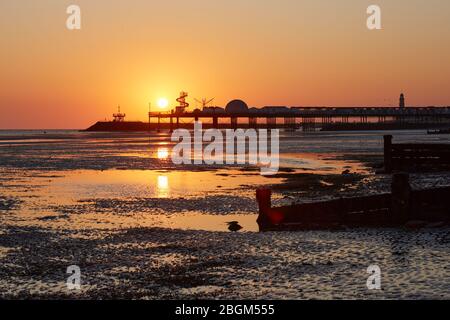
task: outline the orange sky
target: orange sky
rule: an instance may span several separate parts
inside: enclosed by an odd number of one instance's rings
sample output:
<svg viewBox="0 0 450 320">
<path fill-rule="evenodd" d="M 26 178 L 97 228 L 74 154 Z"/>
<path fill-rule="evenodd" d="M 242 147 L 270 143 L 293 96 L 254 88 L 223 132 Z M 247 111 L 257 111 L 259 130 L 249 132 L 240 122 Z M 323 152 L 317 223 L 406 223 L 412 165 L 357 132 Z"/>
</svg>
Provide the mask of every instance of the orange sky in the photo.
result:
<svg viewBox="0 0 450 320">
<path fill-rule="evenodd" d="M 233 98 L 241 98 L 251 106 L 278 105 L 318 105 L 341 106 L 396 105 L 400 91 L 405 91 L 408 105 L 450 105 L 450 1 L 432 0 L 344 0 L 340 1 L 328 0 L 166 0 L 73 0 L 1 0 L 0 5 L 0 112 L 0 129 L 17 128 L 84 128 L 98 120 L 110 118 L 119 103 L 129 120 L 145 120 L 148 102 L 155 104 L 161 96 L 173 101 L 181 90 L 189 91 L 193 106 L 193 98 L 214 97 L 217 105 L 224 105 Z M 67 5 L 77 3 L 82 9 L 82 30 L 69 32 L 65 26 Z M 369 31 L 366 27 L 366 7 L 371 4 L 381 5 L 383 31 Z"/>
</svg>

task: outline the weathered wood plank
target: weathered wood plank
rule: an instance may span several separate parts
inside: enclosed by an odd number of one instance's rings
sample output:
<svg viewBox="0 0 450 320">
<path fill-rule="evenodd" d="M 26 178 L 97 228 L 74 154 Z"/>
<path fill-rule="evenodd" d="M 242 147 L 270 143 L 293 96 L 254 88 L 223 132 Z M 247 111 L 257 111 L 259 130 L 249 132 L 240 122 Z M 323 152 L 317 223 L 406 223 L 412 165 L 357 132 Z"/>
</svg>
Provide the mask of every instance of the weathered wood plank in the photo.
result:
<svg viewBox="0 0 450 320">
<path fill-rule="evenodd" d="M 319 202 L 298 204 L 272 208 L 270 204 L 271 193 L 269 189 L 258 189 L 257 196 L 260 212 L 257 220 L 261 231 L 274 230 L 307 230 L 340 228 L 344 226 L 351 227 L 397 227 L 403 225 L 409 220 L 419 219 L 425 221 L 450 223 L 450 187 L 445 187 L 422 190 L 410 190 L 408 174 L 397 174 L 393 176 L 392 193 L 350 198 L 343 198 Z"/>
<path fill-rule="evenodd" d="M 435 143 L 427 144 L 422 143 L 414 144 L 410 143 L 392 144 L 392 135 L 386 135 L 384 138 L 384 162 L 385 172 L 389 173 L 396 169 L 406 169 L 409 167 L 413 167 L 417 168 L 417 166 L 426 167 L 434 166 L 438 167 L 443 166 L 450 166 L 450 144 L 439 144 Z"/>
</svg>

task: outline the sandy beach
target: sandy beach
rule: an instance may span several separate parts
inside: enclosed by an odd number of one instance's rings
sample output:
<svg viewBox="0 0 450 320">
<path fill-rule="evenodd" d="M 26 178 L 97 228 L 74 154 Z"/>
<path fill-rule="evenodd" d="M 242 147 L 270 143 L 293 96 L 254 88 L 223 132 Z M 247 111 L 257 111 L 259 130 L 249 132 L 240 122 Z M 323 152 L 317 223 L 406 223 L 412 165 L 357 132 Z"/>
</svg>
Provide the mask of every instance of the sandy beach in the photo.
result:
<svg viewBox="0 0 450 320">
<path fill-rule="evenodd" d="M 283 133 L 281 137 L 281 171 L 273 177 L 261 177 L 258 168 L 242 167 L 174 166 L 167 154 L 171 146 L 167 133 L 147 135 L 137 134 L 90 134 L 73 131 L 53 132 L 25 132 L 1 131 L 0 136 L 0 297 L 8 299 L 23 298 L 52 299 L 59 298 L 82 299 L 198 299 L 450 299 L 450 232 L 449 228 L 397 229 L 372 229 L 296 232 L 258 232 L 255 191 L 260 185 L 274 189 L 274 205 L 287 204 L 338 197 L 381 193 L 390 187 L 390 175 L 373 174 L 382 162 L 382 132 L 298 133 Z M 450 173 L 412 173 L 411 180 L 414 189 L 450 185 Z M 430 136 L 421 131 L 394 132 L 396 141 L 439 141 L 447 136 Z M 382 272 L 382 290 L 367 290 L 367 266 L 378 264 Z M 81 268 L 81 290 L 68 290 L 66 268 L 75 264 Z M 226 221 L 237 220 L 244 228 L 238 233 L 228 232 Z"/>
</svg>

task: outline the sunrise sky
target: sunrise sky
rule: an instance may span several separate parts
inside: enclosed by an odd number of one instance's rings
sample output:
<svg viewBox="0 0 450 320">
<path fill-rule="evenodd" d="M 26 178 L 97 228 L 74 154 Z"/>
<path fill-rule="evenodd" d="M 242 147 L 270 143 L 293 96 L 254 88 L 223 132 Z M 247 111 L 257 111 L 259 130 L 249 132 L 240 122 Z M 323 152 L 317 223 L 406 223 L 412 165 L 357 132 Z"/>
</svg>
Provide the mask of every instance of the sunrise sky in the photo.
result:
<svg viewBox="0 0 450 320">
<path fill-rule="evenodd" d="M 155 104 L 160 97 L 167 97 L 172 103 L 182 89 L 189 92 L 191 104 L 195 106 L 193 98 L 216 97 L 215 104 L 222 106 L 234 98 L 241 98 L 251 106 L 280 105 L 318 105 L 341 106 L 396 105 L 400 91 L 405 91 L 408 105 L 450 105 L 450 1 L 444 0 L 229 0 L 38 0 L 1 0 L 0 5 L 0 129 L 23 128 L 85 128 L 98 120 L 110 118 L 119 103 L 129 120 L 145 120 L 149 101 Z M 369 31 L 366 26 L 366 8 L 371 4 L 381 5 L 383 31 Z M 82 29 L 76 32 L 66 29 L 66 7 L 71 4 L 80 5 L 82 15 Z"/>
</svg>

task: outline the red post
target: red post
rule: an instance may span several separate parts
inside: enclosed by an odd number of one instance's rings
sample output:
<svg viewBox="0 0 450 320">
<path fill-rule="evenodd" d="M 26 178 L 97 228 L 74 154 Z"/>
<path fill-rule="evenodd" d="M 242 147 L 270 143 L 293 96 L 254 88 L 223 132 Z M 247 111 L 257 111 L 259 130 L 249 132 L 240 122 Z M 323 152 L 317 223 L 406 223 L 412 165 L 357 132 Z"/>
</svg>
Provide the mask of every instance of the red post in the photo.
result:
<svg viewBox="0 0 450 320">
<path fill-rule="evenodd" d="M 271 190 L 267 188 L 260 188 L 256 190 L 256 196 L 259 208 L 259 215 L 257 220 L 258 226 L 259 224 L 260 231 L 262 231 L 266 229 L 272 225 L 268 216 L 269 212 L 271 208 Z"/>
</svg>

